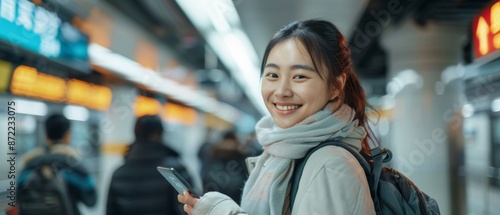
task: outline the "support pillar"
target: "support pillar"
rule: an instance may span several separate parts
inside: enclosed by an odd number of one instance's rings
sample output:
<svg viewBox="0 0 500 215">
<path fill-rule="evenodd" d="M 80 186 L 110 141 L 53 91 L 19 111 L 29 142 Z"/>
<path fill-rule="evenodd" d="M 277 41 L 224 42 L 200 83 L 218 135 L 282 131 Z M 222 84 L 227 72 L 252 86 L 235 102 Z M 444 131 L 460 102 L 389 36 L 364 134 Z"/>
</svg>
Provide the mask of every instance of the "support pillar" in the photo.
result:
<svg viewBox="0 0 500 215">
<path fill-rule="evenodd" d="M 393 26 L 386 28 L 381 37 L 381 41 L 388 54 L 388 82 L 388 93 L 393 95 L 395 103 L 390 131 L 390 145 L 394 156 L 391 164 L 406 175 L 423 191 L 437 200 L 441 210 L 441 214 L 452 214 L 451 192 L 450 161 L 449 149 L 450 139 L 448 135 L 450 129 L 461 129 L 461 124 L 453 126 L 456 117 L 455 112 L 461 108 L 460 97 L 462 90 L 460 81 L 445 83 L 442 79 L 442 71 L 457 69 L 456 65 L 460 62 L 461 50 L 466 31 L 465 26 L 442 25 L 430 22 L 425 26 L 418 26 L 411 20 L 406 20 L 398 26 Z"/>
</svg>

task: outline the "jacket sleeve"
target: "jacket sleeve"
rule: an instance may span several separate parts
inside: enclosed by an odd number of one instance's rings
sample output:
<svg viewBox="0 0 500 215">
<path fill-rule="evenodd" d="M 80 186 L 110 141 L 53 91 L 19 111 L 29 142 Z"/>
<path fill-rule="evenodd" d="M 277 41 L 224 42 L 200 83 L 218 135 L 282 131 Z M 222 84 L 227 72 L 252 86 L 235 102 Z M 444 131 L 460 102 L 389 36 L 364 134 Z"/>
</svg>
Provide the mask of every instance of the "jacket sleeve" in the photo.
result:
<svg viewBox="0 0 500 215">
<path fill-rule="evenodd" d="M 221 193 L 217 192 L 209 192 L 202 196 L 195 206 L 193 211 L 193 215 L 247 215 L 247 213 L 243 211 L 236 202 L 227 196 Z"/>
<path fill-rule="evenodd" d="M 117 210 L 116 209 L 115 199 L 116 199 L 113 187 L 111 185 L 111 183 L 110 183 L 108 191 L 108 193 L 106 205 L 106 215 L 113 215 L 118 214 Z"/>
<path fill-rule="evenodd" d="M 96 192 L 94 179 L 87 173 L 83 174 L 78 172 L 69 170 L 66 170 L 62 172 L 65 182 L 69 184 L 70 193 L 74 195 L 78 201 L 81 201 L 85 206 L 91 207 L 96 204 L 97 196 Z"/>
<path fill-rule="evenodd" d="M 301 193 L 296 194 L 302 196 L 301 201 L 293 209 L 293 214 L 310 214 L 314 215 L 335 214 L 375 214 L 373 203 L 367 181 L 363 171 L 355 159 L 347 159 L 343 156 L 339 156 L 330 159 L 315 171 L 308 183 L 307 188 Z"/>
</svg>

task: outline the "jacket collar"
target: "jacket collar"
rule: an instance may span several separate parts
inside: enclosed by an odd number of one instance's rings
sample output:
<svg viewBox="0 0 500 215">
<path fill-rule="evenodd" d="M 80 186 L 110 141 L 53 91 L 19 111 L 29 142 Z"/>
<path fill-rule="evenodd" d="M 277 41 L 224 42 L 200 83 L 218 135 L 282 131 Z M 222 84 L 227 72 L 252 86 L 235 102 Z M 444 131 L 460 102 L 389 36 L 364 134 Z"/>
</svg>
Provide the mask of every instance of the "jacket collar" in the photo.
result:
<svg viewBox="0 0 500 215">
<path fill-rule="evenodd" d="M 153 160 L 158 159 L 162 159 L 168 157 L 178 157 L 180 154 L 164 145 L 165 144 L 161 142 L 145 141 L 140 142 L 135 142 L 130 145 L 129 151 L 125 158 L 127 160 L 134 160 L 138 159 L 142 160 L 149 159 Z"/>
</svg>

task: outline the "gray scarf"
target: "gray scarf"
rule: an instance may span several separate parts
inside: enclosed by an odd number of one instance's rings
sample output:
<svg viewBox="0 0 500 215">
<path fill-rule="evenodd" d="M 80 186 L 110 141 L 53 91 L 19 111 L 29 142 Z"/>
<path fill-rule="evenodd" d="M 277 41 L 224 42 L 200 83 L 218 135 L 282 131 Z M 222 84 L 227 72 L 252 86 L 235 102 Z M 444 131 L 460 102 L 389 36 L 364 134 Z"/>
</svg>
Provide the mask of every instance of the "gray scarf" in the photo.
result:
<svg viewBox="0 0 500 215">
<path fill-rule="evenodd" d="M 324 109 L 310 116 L 294 126 L 284 129 L 277 126 L 274 122 L 271 116 L 265 116 L 257 123 L 256 128 L 257 139 L 264 148 L 264 153 L 260 156 L 255 168 L 252 172 L 244 187 L 241 206 L 248 214 L 255 215 L 281 215 L 285 198 L 286 192 L 295 164 L 294 159 L 299 159 L 305 156 L 308 150 L 318 145 L 320 142 L 331 139 L 339 139 L 350 143 L 357 146 L 360 151 L 362 139 L 366 136 L 366 132 L 364 128 L 358 125 L 358 121 L 354 119 L 355 111 L 347 105 L 343 104 L 334 112 L 331 102 Z"/>
</svg>

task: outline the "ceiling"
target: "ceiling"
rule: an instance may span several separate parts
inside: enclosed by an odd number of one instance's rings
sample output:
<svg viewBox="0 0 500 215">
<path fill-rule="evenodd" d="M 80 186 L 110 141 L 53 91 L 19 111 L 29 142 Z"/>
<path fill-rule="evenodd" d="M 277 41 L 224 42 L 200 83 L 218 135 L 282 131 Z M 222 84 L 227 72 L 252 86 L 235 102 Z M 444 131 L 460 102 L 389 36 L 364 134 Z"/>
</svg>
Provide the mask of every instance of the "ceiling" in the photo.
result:
<svg viewBox="0 0 500 215">
<path fill-rule="evenodd" d="M 420 25 L 425 25 L 429 22 L 434 22 L 446 25 L 470 25 L 475 14 L 493 0 L 418 0 L 408 1 L 386 0 L 371 0 L 367 5 L 357 24 L 356 28 L 361 30 L 354 33 L 350 38 L 350 42 L 351 48 L 358 48 L 354 41 L 358 34 L 363 34 L 362 30 L 366 29 L 370 22 L 381 22 L 372 14 L 377 14 L 383 12 L 387 12 L 391 4 L 395 2 L 399 4 L 398 8 L 402 8 L 401 12 L 395 14 L 391 14 L 390 21 L 390 25 L 398 25 L 404 18 L 410 18 L 416 23 Z M 368 43 L 358 52 L 353 52 L 352 56 L 356 70 L 364 79 L 376 79 L 380 77 L 385 77 L 386 71 L 386 54 L 379 44 L 379 38 L 380 34 L 368 38 Z"/>
<path fill-rule="evenodd" d="M 417 24 L 424 25 L 428 22 L 438 22 L 446 24 L 470 24 L 473 17 L 479 10 L 487 5 L 492 0 L 367 0 L 220 0 L 212 1 L 232 1 L 240 17 L 241 25 L 255 49 L 260 60 L 268 41 L 282 26 L 293 21 L 314 18 L 332 21 L 348 39 L 352 48 L 355 47 L 352 41 L 360 29 L 365 29 L 367 22 L 376 21 L 372 14 L 387 9 L 389 4 L 396 2 L 404 8 L 403 12 L 391 16 L 391 24 L 396 25 L 406 18 L 412 18 Z M 205 68 L 206 41 L 192 24 L 174 0 L 132 0 L 128 1 L 114 0 L 105 0 L 122 11 L 176 51 L 178 56 L 185 59 L 195 68 Z M 352 53 L 354 65 L 369 95 L 379 96 L 385 94 L 387 67 L 387 54 L 379 44 L 379 34 L 369 38 L 368 45 Z M 220 64 L 219 69 L 225 69 Z"/>
<path fill-rule="evenodd" d="M 324 19 L 333 22 L 348 39 L 357 23 L 359 17 L 363 12 L 369 0 L 310 0 L 306 1 L 300 0 L 275 0 L 271 1 L 257 0 L 235 0 L 234 4 L 240 16 L 242 26 L 253 44 L 260 59 L 261 59 L 268 41 L 280 28 L 289 23 L 296 20 L 315 19 Z"/>
<path fill-rule="evenodd" d="M 275 0 L 271 1 L 257 0 L 232 0 L 240 17 L 242 27 L 246 32 L 260 59 L 267 43 L 276 31 L 289 22 L 296 20 L 315 18 L 330 20 L 334 22 L 340 30 L 347 38 L 351 35 L 359 17 L 362 13 L 369 0 L 311 0 L 307 1 L 297 0 Z M 203 55 L 197 53 L 195 58 L 193 58 L 193 50 L 200 52 L 204 52 L 205 41 L 193 26 L 174 0 L 132 0 L 128 1 L 114 0 L 105 0 L 120 10 L 137 22 L 147 30 L 178 51 L 180 56 L 187 56 L 189 52 L 190 63 L 196 66 L 203 66 Z M 226 1 L 224 0 L 213 0 L 216 1 Z"/>
<path fill-rule="evenodd" d="M 174 0 L 129 0 L 125 1 L 121 0 L 104 0 L 114 6 L 135 21 L 146 30 L 158 38 L 172 49 L 179 60 L 188 64 L 196 68 L 203 68 L 204 64 L 205 50 L 205 44 L 204 40 L 179 7 Z"/>
</svg>

